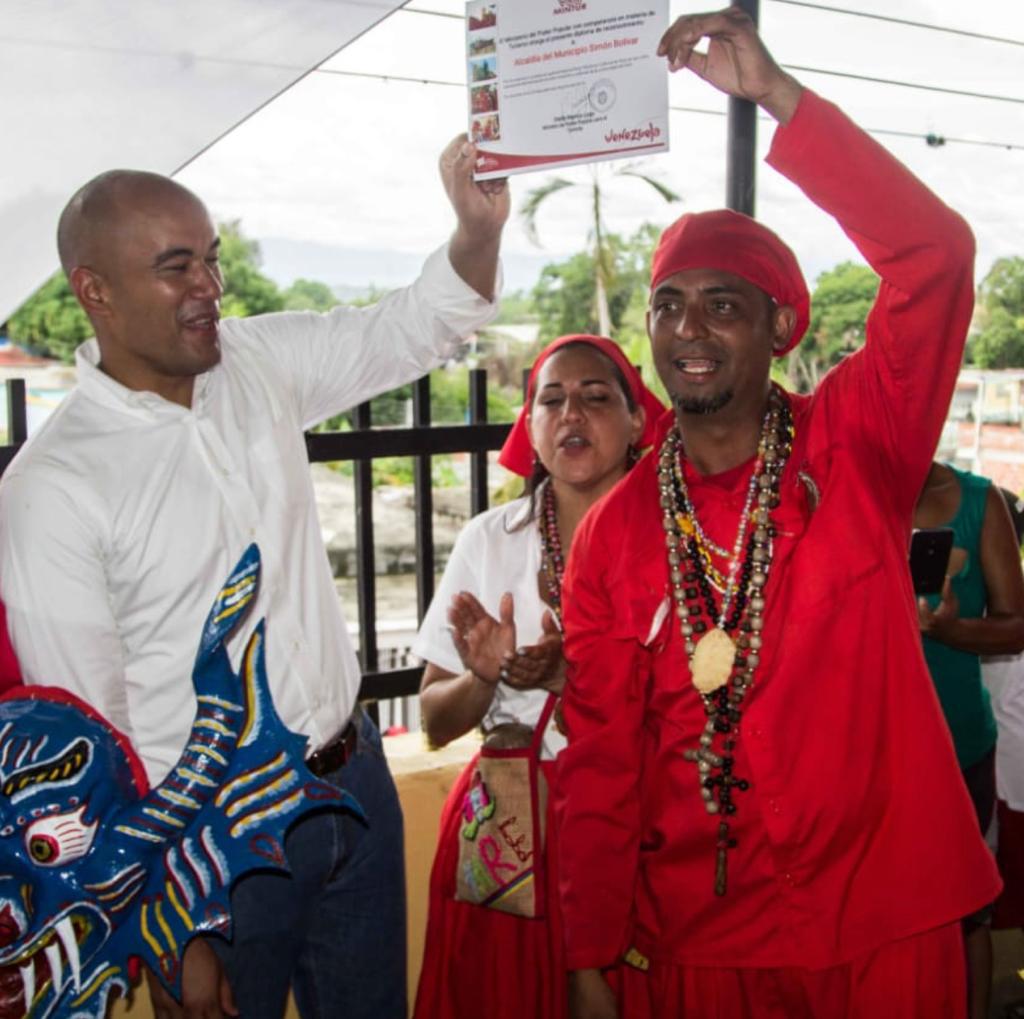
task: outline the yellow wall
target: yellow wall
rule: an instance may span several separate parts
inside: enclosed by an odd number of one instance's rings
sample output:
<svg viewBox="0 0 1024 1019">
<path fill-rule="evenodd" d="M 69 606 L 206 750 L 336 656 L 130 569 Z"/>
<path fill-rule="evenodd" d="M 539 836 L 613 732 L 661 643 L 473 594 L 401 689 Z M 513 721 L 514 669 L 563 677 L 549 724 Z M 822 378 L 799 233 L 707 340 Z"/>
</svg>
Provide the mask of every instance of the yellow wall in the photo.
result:
<svg viewBox="0 0 1024 1019">
<path fill-rule="evenodd" d="M 405 849 L 407 886 L 408 964 L 410 1007 L 413 1001 L 423 953 L 430 870 L 436 844 L 438 820 L 444 799 L 462 768 L 476 748 L 478 741 L 475 735 L 466 737 L 443 750 L 432 752 L 424 750 L 420 733 L 385 739 L 385 745 L 405 817 Z M 144 985 L 136 993 L 132 1003 L 116 1002 L 111 1013 L 111 1019 L 152 1019 L 152 1010 L 147 990 Z M 298 1019 L 294 1004 L 290 1003 L 286 1019 Z"/>
</svg>

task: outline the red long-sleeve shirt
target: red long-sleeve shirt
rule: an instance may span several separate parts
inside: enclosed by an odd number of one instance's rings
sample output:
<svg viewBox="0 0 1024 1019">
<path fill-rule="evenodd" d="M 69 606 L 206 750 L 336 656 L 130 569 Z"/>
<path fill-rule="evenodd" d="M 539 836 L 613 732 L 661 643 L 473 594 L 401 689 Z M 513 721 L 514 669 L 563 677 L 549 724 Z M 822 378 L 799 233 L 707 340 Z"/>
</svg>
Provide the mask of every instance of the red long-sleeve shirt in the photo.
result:
<svg viewBox="0 0 1024 1019">
<path fill-rule="evenodd" d="M 983 845 L 923 658 L 906 558 L 911 513 L 936 445 L 957 372 L 973 302 L 973 238 L 965 223 L 835 107 L 806 91 L 791 122 L 777 129 L 768 161 L 836 219 L 883 280 L 867 325 L 867 345 L 828 374 L 812 397 L 790 396 L 797 437 L 782 483 L 759 666 L 745 700 L 734 773 L 751 781 L 750 790 L 735 793 L 727 896 L 713 895 L 717 819 L 704 810 L 695 765 L 683 759 L 683 749 L 695 747 L 706 716 L 694 691 L 675 613 L 666 610 L 669 585 L 654 455 L 646 457 L 584 521 L 576 536 L 565 581 L 564 607 L 569 680 L 563 704 L 571 742 L 560 758 L 558 789 L 562 894 L 570 969 L 610 965 L 631 945 L 658 961 L 703 966 L 830 966 L 885 943 L 962 917 L 994 898 L 1000 882 Z M 717 541 L 732 544 L 750 469 L 707 480 L 688 474 L 700 521 Z M 816 509 L 801 471 L 821 492 Z"/>
</svg>

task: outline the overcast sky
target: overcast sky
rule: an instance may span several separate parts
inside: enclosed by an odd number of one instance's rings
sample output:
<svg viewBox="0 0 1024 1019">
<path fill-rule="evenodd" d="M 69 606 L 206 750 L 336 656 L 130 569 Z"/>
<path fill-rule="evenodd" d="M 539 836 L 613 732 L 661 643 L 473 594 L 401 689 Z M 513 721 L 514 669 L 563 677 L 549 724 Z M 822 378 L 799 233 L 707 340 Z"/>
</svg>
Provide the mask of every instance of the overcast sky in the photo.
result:
<svg viewBox="0 0 1024 1019">
<path fill-rule="evenodd" d="M 312 273 L 332 284 L 393 284 L 413 273 L 417 261 L 448 235 L 454 222 L 436 173 L 436 156 L 447 140 L 466 126 L 466 94 L 461 86 L 378 79 L 376 75 L 465 83 L 463 20 L 424 12 L 461 15 L 465 5 L 451 0 L 413 0 L 224 138 L 178 176 L 204 197 L 219 218 L 241 219 L 245 232 L 265 242 L 268 270 L 284 282 L 297 272 Z M 979 279 L 999 255 L 1024 254 L 1024 5 L 1016 0 L 835 0 L 835 5 L 1017 41 L 1016 45 L 870 20 L 779 0 L 761 0 L 762 33 L 777 59 L 785 64 L 1015 99 L 965 97 L 794 70 L 803 83 L 837 102 L 863 126 L 914 135 L 877 137 L 971 222 L 979 241 Z M 725 99 L 685 72 L 671 77 L 670 104 L 709 112 L 673 112 L 670 117 L 671 152 L 645 161 L 644 168 L 683 195 L 683 202 L 671 208 L 635 179 L 609 180 L 608 218 L 613 230 L 629 233 L 646 219 L 664 225 L 681 212 L 724 204 L 725 117 Z M 856 253 L 834 224 L 768 167 L 758 171 L 758 215 L 791 242 L 810 278 Z M 528 285 L 540 264 L 578 251 L 586 244 L 587 204 L 583 188 L 554 197 L 540 218 L 541 250 L 526 240 L 515 212 L 525 192 L 549 178 L 550 173 L 513 177 L 514 213 L 504 241 L 513 286 Z M 763 156 L 773 130 L 765 121 L 759 127 L 759 149 Z M 931 133 L 949 139 L 942 147 L 928 147 L 922 136 Z M 575 168 L 561 173 L 585 183 L 589 171 Z M 675 3 L 672 16 L 701 8 Z"/>
</svg>

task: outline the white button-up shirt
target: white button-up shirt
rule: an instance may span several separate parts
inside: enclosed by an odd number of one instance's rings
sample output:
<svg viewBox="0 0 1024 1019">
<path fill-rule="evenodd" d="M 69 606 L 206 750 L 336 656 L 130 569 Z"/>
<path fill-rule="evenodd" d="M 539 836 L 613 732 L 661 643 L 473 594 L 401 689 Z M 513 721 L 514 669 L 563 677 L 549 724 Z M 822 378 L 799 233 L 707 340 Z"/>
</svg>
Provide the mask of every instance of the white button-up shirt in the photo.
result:
<svg viewBox="0 0 1024 1019">
<path fill-rule="evenodd" d="M 455 275 L 443 250 L 431 255 L 418 282 L 366 309 L 339 307 L 327 313 L 282 313 L 220 323 L 221 363 L 196 379 L 191 409 L 122 386 L 98 369 L 99 347 L 91 340 L 77 351 L 78 385 L 14 460 L 0 483 L 0 595 L 6 603 L 10 633 L 27 682 L 65 687 L 95 707 L 130 738 L 155 783 L 171 769 L 182 749 L 196 711 L 191 672 L 203 622 L 223 581 L 247 545 L 255 540 L 263 558 L 257 602 L 229 645 L 234 663 L 257 620 L 267 617 L 267 669 L 275 704 L 286 726 L 309 736 L 311 748 L 322 745 L 347 723 L 357 695 L 361 674 L 343 619 L 320 532 L 303 435 L 306 427 L 426 373 L 452 354 L 460 339 L 489 320 L 495 309 Z"/>
</svg>

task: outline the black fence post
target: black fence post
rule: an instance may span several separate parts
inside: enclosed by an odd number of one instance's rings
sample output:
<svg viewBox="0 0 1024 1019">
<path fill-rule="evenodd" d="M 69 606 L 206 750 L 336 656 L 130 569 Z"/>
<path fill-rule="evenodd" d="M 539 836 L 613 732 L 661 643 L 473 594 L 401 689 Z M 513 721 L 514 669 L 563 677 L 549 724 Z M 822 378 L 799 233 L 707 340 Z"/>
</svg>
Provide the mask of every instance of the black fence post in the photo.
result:
<svg viewBox="0 0 1024 1019">
<path fill-rule="evenodd" d="M 475 516 L 488 508 L 489 499 L 488 488 L 488 462 L 487 451 L 470 452 L 470 503 L 471 515 Z M 471 426 L 486 424 L 488 415 L 487 408 L 487 386 L 486 371 L 482 369 L 472 369 L 469 373 L 469 422 Z"/>
<path fill-rule="evenodd" d="M 414 463 L 414 490 L 416 555 L 417 621 L 421 622 L 433 597 L 434 589 L 434 559 L 432 473 L 432 458 L 429 452 L 416 457 Z M 413 389 L 413 424 L 415 429 L 429 429 L 431 422 L 431 400 L 429 375 L 415 382 Z"/>
<path fill-rule="evenodd" d="M 27 420 L 26 389 L 24 379 L 9 379 L 6 383 L 7 417 L 7 426 L 8 444 L 19 445 L 27 440 Z"/>
<path fill-rule="evenodd" d="M 360 635 L 359 658 L 363 675 L 376 672 L 378 668 L 378 653 L 376 633 L 376 614 L 375 551 L 372 494 L 372 459 L 357 457 L 354 461 L 358 614 Z M 372 424 L 370 403 L 366 402 L 356 407 L 353 416 L 355 430 L 369 430 Z M 367 710 L 375 724 L 379 725 L 379 707 L 375 700 L 367 704 Z"/>
<path fill-rule="evenodd" d="M 0 448 L 0 472 L 5 469 L 27 438 L 27 420 L 26 389 L 24 379 L 7 379 L 6 384 L 7 411 L 6 415 L 7 445 Z"/>
</svg>

